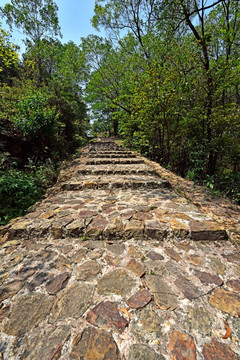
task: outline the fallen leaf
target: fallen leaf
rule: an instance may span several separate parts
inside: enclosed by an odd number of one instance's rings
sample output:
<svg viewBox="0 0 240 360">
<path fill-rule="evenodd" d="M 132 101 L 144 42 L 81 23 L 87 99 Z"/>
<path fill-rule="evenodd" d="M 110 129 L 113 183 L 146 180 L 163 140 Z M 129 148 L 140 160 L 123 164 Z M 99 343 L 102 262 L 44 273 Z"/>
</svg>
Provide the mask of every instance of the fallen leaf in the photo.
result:
<svg viewBox="0 0 240 360">
<path fill-rule="evenodd" d="M 130 321 L 130 315 L 127 309 L 126 308 L 122 308 L 122 307 L 118 309 L 121 311 L 126 315 L 128 322 Z"/>
<path fill-rule="evenodd" d="M 221 338 L 225 339 L 229 338 L 231 335 L 231 329 L 229 325 L 228 325 L 226 321 L 224 321 L 225 324 L 226 334 Z"/>
<path fill-rule="evenodd" d="M 159 309 L 164 310 L 168 310 L 169 308 L 170 307 L 160 306 L 156 305 L 156 308 Z"/>
<path fill-rule="evenodd" d="M 68 264 L 65 263 L 61 265 L 64 266 L 68 267 L 69 270 L 71 270 L 71 268 L 70 264 Z"/>
</svg>

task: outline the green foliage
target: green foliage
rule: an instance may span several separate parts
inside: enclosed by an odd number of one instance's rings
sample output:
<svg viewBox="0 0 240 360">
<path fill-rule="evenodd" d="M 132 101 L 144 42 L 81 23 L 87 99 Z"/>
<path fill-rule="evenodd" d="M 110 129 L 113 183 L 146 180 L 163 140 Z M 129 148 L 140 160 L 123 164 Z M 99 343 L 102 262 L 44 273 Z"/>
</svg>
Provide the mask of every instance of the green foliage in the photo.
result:
<svg viewBox="0 0 240 360">
<path fill-rule="evenodd" d="M 48 100 L 47 96 L 38 91 L 39 92 L 29 94 L 26 98 L 21 99 L 17 104 L 17 109 L 19 114 L 14 120 L 15 126 L 22 131 L 24 135 L 29 136 L 32 141 L 39 139 L 44 140 L 52 138 L 56 132 L 57 128 L 56 124 L 58 116 L 55 107 L 49 108 L 48 105 Z"/>
<path fill-rule="evenodd" d="M 9 34 L 3 29 L 1 27 L 1 22 L 0 25 L 0 82 L 2 83 L 4 82 L 9 83 L 11 79 L 15 74 L 16 76 L 16 65 L 18 64 L 19 60 L 18 54 L 17 54 L 16 50 L 16 46 L 10 42 L 9 38 Z"/>
<path fill-rule="evenodd" d="M 41 198 L 47 188 L 51 186 L 56 180 L 58 172 L 58 165 L 41 165 L 36 168 L 32 163 L 24 167 L 26 168 L 23 170 L 11 169 L 0 172 L 0 224 L 5 224 L 12 218 L 23 215 L 28 208 Z"/>
</svg>

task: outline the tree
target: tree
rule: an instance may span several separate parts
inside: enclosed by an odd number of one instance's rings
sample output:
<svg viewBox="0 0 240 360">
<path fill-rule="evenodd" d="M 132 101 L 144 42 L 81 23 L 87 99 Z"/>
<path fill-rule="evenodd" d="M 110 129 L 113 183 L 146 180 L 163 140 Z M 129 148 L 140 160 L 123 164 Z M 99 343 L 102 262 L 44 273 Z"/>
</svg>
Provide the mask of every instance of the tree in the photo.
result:
<svg viewBox="0 0 240 360">
<path fill-rule="evenodd" d="M 3 82 L 8 83 L 10 82 L 12 77 L 16 75 L 16 65 L 18 64 L 19 60 L 18 54 L 17 54 L 16 50 L 17 50 L 15 45 L 10 42 L 9 36 L 7 32 L 3 29 L 0 26 L 0 82 L 3 83 Z"/>
<path fill-rule="evenodd" d="M 0 9 L 0 11 L 5 18 L 7 23 L 10 27 L 11 31 L 13 27 L 21 29 L 26 36 L 25 42 L 28 49 L 35 48 L 32 52 L 35 61 L 37 65 L 37 72 L 36 77 L 39 84 L 42 80 L 42 40 L 45 39 L 51 40 L 61 35 L 57 12 L 58 8 L 56 4 L 53 0 L 10 0 L 12 1 Z"/>
</svg>

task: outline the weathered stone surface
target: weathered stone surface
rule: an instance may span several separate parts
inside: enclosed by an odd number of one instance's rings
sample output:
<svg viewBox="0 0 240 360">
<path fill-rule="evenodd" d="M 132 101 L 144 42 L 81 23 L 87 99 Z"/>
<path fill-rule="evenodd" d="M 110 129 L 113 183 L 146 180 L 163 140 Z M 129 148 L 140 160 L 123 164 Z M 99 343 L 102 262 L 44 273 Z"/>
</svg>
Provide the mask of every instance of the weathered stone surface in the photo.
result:
<svg viewBox="0 0 240 360">
<path fill-rule="evenodd" d="M 92 300 L 93 287 L 88 284 L 80 283 L 76 283 L 64 290 L 64 291 L 58 299 L 54 304 L 52 311 L 52 321 L 60 320 L 65 319 L 69 317 L 78 318 L 83 315 L 84 312 L 91 306 Z"/>
<path fill-rule="evenodd" d="M 140 263 L 135 260 L 136 259 L 131 259 L 128 263 L 126 267 L 129 271 L 130 270 L 138 276 L 140 277 L 144 275 L 145 271 L 145 267 Z"/>
<path fill-rule="evenodd" d="M 90 281 L 95 279 L 97 275 L 100 271 L 100 266 L 98 262 L 94 260 L 90 260 L 81 265 L 76 268 L 76 275 L 78 280 Z"/>
<path fill-rule="evenodd" d="M 68 339 L 70 335 L 71 331 L 70 327 L 64 325 L 62 326 L 52 327 L 52 326 L 45 328 L 42 334 L 40 332 L 41 329 L 38 329 L 32 333 L 30 337 L 26 338 L 25 345 L 25 350 L 22 359 L 25 360 L 50 360 L 59 358 L 62 348 L 64 344 Z"/>
<path fill-rule="evenodd" d="M 222 225 L 214 221 L 201 221 L 191 220 L 189 223 L 191 231 L 191 238 L 194 240 L 212 240 L 210 241 L 217 240 L 223 240 L 227 239 L 227 234 L 225 230 Z"/>
<path fill-rule="evenodd" d="M 147 289 L 143 288 L 127 300 L 127 304 L 132 308 L 136 308 L 135 309 L 141 308 L 147 305 L 151 300 L 152 296 L 150 292 Z"/>
<path fill-rule="evenodd" d="M 121 259 L 107 255 L 107 256 L 104 257 L 104 259 L 109 266 L 119 266 L 120 262 L 121 264 Z"/>
<path fill-rule="evenodd" d="M 135 284 L 135 281 L 127 274 L 126 270 L 122 269 L 117 269 L 112 271 L 111 271 L 103 276 L 102 277 L 98 282 L 97 289 L 98 293 L 104 295 L 108 295 L 113 293 L 119 295 L 125 296 L 127 294 L 131 291 Z"/>
<path fill-rule="evenodd" d="M 202 283 L 202 284 L 206 285 L 213 284 L 219 286 L 223 284 L 223 280 L 218 276 L 204 271 L 195 270 L 194 273 L 199 279 Z"/>
<path fill-rule="evenodd" d="M 193 254 L 189 255 L 186 256 L 186 261 L 194 265 L 202 265 L 204 263 L 205 259 L 201 256 Z"/>
<path fill-rule="evenodd" d="M 95 217 L 88 226 L 86 232 L 87 236 L 91 236 L 96 237 L 100 236 L 105 228 L 105 227 L 108 223 L 108 221 L 101 215 L 99 215 Z"/>
<path fill-rule="evenodd" d="M 130 220 L 127 224 L 124 230 L 125 235 L 129 238 L 142 236 L 143 234 L 144 226 L 142 222 L 137 220 Z"/>
<path fill-rule="evenodd" d="M 110 251 L 116 255 L 120 255 L 124 252 L 125 248 L 125 245 L 123 244 L 116 244 L 112 243 L 114 244 L 107 244 L 106 248 Z"/>
<path fill-rule="evenodd" d="M 89 360 L 120 360 L 120 356 L 118 348 L 112 336 L 106 331 L 90 327 L 83 330 L 80 341 L 72 348 L 70 356 L 71 359 L 80 360 L 80 359 Z"/>
<path fill-rule="evenodd" d="M 171 334 L 168 346 L 168 349 L 171 355 L 170 356 L 172 360 L 195 360 L 197 359 L 196 354 L 196 349 L 195 345 L 194 340 L 190 335 L 174 330 Z"/>
<path fill-rule="evenodd" d="M 154 312 L 151 306 L 147 306 L 147 307 L 143 309 L 138 311 L 138 315 L 137 319 L 132 321 L 130 324 L 132 327 L 133 331 L 137 336 L 140 340 L 148 339 L 156 339 L 160 337 L 161 331 L 162 326 L 163 322 L 159 316 Z"/>
<path fill-rule="evenodd" d="M 147 237 L 158 240 L 163 240 L 166 234 L 168 229 L 168 225 L 166 223 L 157 221 L 158 220 L 146 220 L 145 223 L 145 227 L 144 232 Z"/>
<path fill-rule="evenodd" d="M 240 253 L 236 251 L 236 252 L 228 254 L 222 254 L 222 255 L 228 262 L 235 263 L 233 262 L 239 263 L 240 261 Z"/>
<path fill-rule="evenodd" d="M 178 262 L 179 260 L 180 262 L 181 258 L 179 254 L 173 249 L 169 248 L 168 248 L 164 250 L 166 251 L 165 252 L 169 257 Z"/>
<path fill-rule="evenodd" d="M 203 350 L 203 352 L 204 360 L 238 360 L 238 359 L 235 353 L 230 349 L 228 345 L 221 343 L 215 339 L 214 338 L 210 344 L 205 344 Z"/>
<path fill-rule="evenodd" d="M 166 309 L 172 308 L 176 307 L 178 303 L 178 299 L 177 295 L 173 293 L 172 289 L 162 280 L 160 276 L 156 275 L 147 275 L 146 278 L 146 284 L 153 294 L 156 305 L 161 308 Z"/>
<path fill-rule="evenodd" d="M 214 271 L 215 271 L 220 275 L 224 275 L 226 270 L 226 269 L 223 263 L 219 259 L 215 258 L 212 257 L 210 260 L 210 265 Z"/>
<path fill-rule="evenodd" d="M 37 287 L 41 285 L 49 280 L 49 273 L 43 271 L 36 274 L 31 282 L 27 284 L 27 286 L 31 291 L 35 289 Z"/>
<path fill-rule="evenodd" d="M 98 304 L 98 305 L 88 312 L 86 320 L 90 323 L 94 325 L 102 328 L 106 330 L 110 328 L 112 328 L 117 331 L 119 332 L 123 332 L 125 328 L 128 324 L 128 321 L 122 316 L 121 316 L 117 307 L 116 304 L 113 303 L 109 301 L 105 301 Z"/>
<path fill-rule="evenodd" d="M 164 260 L 164 257 L 160 254 L 154 251 L 150 251 L 150 252 L 146 254 L 146 257 L 154 261 L 160 260 Z"/>
<path fill-rule="evenodd" d="M 79 263 L 81 260 L 85 258 L 87 253 L 87 249 L 82 248 L 77 250 L 76 250 L 71 257 L 71 262 L 75 263 Z"/>
<path fill-rule="evenodd" d="M 49 281 L 46 285 L 46 289 L 49 294 L 52 295 L 56 294 L 57 292 L 66 287 L 66 286 L 71 275 L 70 273 L 66 272 L 61 274 L 60 274 L 55 277 Z"/>
<path fill-rule="evenodd" d="M 233 316 L 238 317 L 240 316 L 240 295 L 237 294 L 231 291 L 228 291 L 221 288 L 217 288 L 219 289 L 216 289 L 212 292 L 209 300 L 210 304 L 225 312 L 226 312 Z"/>
<path fill-rule="evenodd" d="M 129 353 L 129 360 L 159 360 L 162 358 L 158 356 L 154 350 L 147 345 L 141 344 L 134 344 L 130 346 Z"/>
<path fill-rule="evenodd" d="M 85 223 L 83 219 L 79 219 L 81 220 L 76 220 L 71 223 L 70 224 L 66 226 L 66 228 L 68 235 L 74 236 L 78 236 L 82 234 L 85 228 Z"/>
<path fill-rule="evenodd" d="M 181 276 L 178 276 L 175 282 L 175 284 L 183 293 L 189 300 L 193 300 L 193 299 L 197 298 L 202 295 L 202 293 L 196 286 L 195 287 L 191 281 L 180 275 Z"/>
<path fill-rule="evenodd" d="M 8 320 L 5 324 L 4 328 L 4 332 L 10 335 L 20 336 L 24 334 L 38 324 L 47 317 L 50 312 L 52 301 L 47 297 L 44 294 L 36 293 L 35 294 L 25 295 L 18 298 L 11 312 Z"/>
<path fill-rule="evenodd" d="M 226 284 L 227 286 L 231 288 L 235 291 L 239 292 L 240 294 L 240 280 L 236 279 L 234 281 L 234 279 L 232 280 L 228 280 Z"/>
<path fill-rule="evenodd" d="M 198 307 L 189 308 L 188 319 L 189 317 L 189 330 L 192 332 L 196 332 L 196 331 L 204 336 L 211 335 L 212 331 L 212 320 L 213 320 L 211 315 L 208 311 L 201 307 L 196 306 Z"/>
<path fill-rule="evenodd" d="M 133 258 L 137 259 L 142 258 L 143 254 L 137 247 L 131 245 L 129 248 L 128 255 Z"/>
<path fill-rule="evenodd" d="M 5 284 L 1 286 L 0 287 L 0 301 L 2 301 L 7 298 L 13 296 L 19 292 L 23 286 L 23 282 L 21 281 L 16 280 Z"/>
<path fill-rule="evenodd" d="M 174 234 L 175 235 L 183 237 L 187 236 L 189 234 L 189 230 L 187 226 L 183 223 L 175 219 L 171 220 L 170 221 L 170 226 Z"/>
</svg>

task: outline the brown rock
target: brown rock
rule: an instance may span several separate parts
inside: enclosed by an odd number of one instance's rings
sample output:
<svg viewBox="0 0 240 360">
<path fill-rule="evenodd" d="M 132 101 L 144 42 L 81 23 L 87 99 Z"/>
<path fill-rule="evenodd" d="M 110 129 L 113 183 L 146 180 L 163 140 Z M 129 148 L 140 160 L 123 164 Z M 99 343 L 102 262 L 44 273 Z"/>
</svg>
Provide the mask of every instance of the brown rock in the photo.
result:
<svg viewBox="0 0 240 360">
<path fill-rule="evenodd" d="M 150 238 L 152 238 L 156 240 L 163 240 L 163 239 L 165 236 L 168 229 L 168 225 L 166 223 L 160 222 L 156 220 L 146 220 L 145 223 L 145 229 L 144 231 L 146 236 Z"/>
<path fill-rule="evenodd" d="M 71 333 L 70 327 L 65 325 L 61 326 L 54 327 L 50 326 L 44 329 L 43 334 L 40 333 L 39 329 L 35 330 L 30 336 L 26 338 L 25 343 L 25 350 L 22 359 L 25 360 L 35 359 L 44 360 L 57 359 L 61 352 L 62 348 L 64 344 L 68 339 Z"/>
<path fill-rule="evenodd" d="M 21 281 L 16 280 L 5 284 L 1 286 L 0 287 L 0 301 L 2 301 L 7 298 L 15 295 L 21 290 L 23 286 L 23 282 Z"/>
<path fill-rule="evenodd" d="M 189 315 L 188 313 L 189 321 L 189 328 L 190 332 L 194 333 L 195 332 L 199 333 L 204 336 L 211 335 L 212 331 L 212 324 L 213 320 L 211 314 L 205 309 L 201 307 L 196 306 L 194 307 L 189 309 Z"/>
<path fill-rule="evenodd" d="M 142 258 L 143 254 L 137 247 L 130 245 L 129 248 L 128 255 L 133 258 L 138 259 L 138 258 Z"/>
<path fill-rule="evenodd" d="M 212 257 L 210 260 L 210 265 L 214 271 L 221 275 L 224 275 L 226 270 L 225 266 L 224 265 L 219 259 Z"/>
<path fill-rule="evenodd" d="M 98 215 L 91 221 L 87 228 L 86 232 L 87 236 L 91 236 L 96 237 L 100 236 L 103 232 L 105 228 L 108 223 L 108 222 L 102 215 Z"/>
<path fill-rule="evenodd" d="M 149 338 L 158 340 L 161 336 L 161 332 L 163 321 L 156 313 L 151 306 L 148 305 L 147 307 L 137 311 L 137 318 L 131 320 L 131 329 L 133 333 L 137 338 L 138 340 L 142 342 L 149 341 Z"/>
<path fill-rule="evenodd" d="M 202 295 L 202 294 L 198 288 L 193 285 L 191 281 L 188 280 L 184 277 L 180 275 L 176 278 L 175 284 L 183 293 L 189 300 L 193 300 L 193 299 L 197 298 Z"/>
<path fill-rule="evenodd" d="M 202 265 L 204 262 L 204 258 L 202 256 L 196 255 L 187 255 L 186 257 L 186 261 L 187 261 L 192 264 L 195 265 Z"/>
<path fill-rule="evenodd" d="M 106 248 L 110 251 L 116 255 L 120 255 L 124 252 L 125 248 L 125 245 L 123 244 L 107 244 Z"/>
<path fill-rule="evenodd" d="M 175 330 L 171 333 L 168 348 L 168 349 L 171 355 L 171 360 L 195 360 L 197 359 L 196 354 L 196 349 L 193 337 Z"/>
<path fill-rule="evenodd" d="M 144 275 L 145 271 L 145 267 L 140 263 L 135 260 L 136 259 L 131 259 L 128 263 L 126 267 L 129 271 L 130 270 L 138 276 L 140 277 Z"/>
<path fill-rule="evenodd" d="M 120 360 L 120 356 L 118 348 L 112 336 L 106 331 L 89 327 L 84 329 L 80 340 L 72 349 L 70 356 L 71 359 L 80 360 L 78 359 L 91 360 Z"/>
<path fill-rule="evenodd" d="M 205 344 L 203 350 L 203 352 L 204 360 L 238 360 L 238 359 L 235 353 L 230 349 L 228 345 L 221 343 L 214 339 L 213 339 L 211 343 L 209 344 Z"/>
<path fill-rule="evenodd" d="M 25 295 L 18 298 L 11 312 L 8 320 L 5 324 L 4 328 L 4 332 L 10 335 L 21 336 L 38 324 L 47 317 L 50 312 L 52 301 L 47 297 L 44 294 L 38 293 L 35 294 Z"/>
<path fill-rule="evenodd" d="M 174 249 L 168 248 L 169 249 L 165 249 L 165 252 L 169 257 L 178 262 L 179 260 L 180 262 L 181 258 L 179 255 Z"/>
<path fill-rule="evenodd" d="M 76 272 L 78 280 L 90 281 L 95 279 L 97 274 L 99 274 L 100 270 L 100 266 L 98 262 L 94 260 L 90 260 L 81 265 L 76 268 Z"/>
<path fill-rule="evenodd" d="M 172 308 L 176 307 L 178 303 L 177 299 L 177 295 L 173 293 L 171 288 L 162 280 L 160 276 L 156 275 L 146 275 L 146 283 L 149 289 L 150 289 L 154 296 L 154 300 L 157 306 L 165 309 Z"/>
<path fill-rule="evenodd" d="M 221 224 L 218 223 L 214 221 L 201 221 L 191 220 L 189 224 L 190 225 L 191 233 L 191 238 L 194 240 L 213 240 L 211 241 L 220 240 L 226 240 L 228 237 L 226 231 Z"/>
<path fill-rule="evenodd" d="M 202 283 L 202 284 L 206 285 L 213 284 L 219 286 L 223 284 L 223 281 L 219 276 L 202 271 L 196 270 L 195 269 L 194 273 L 199 279 Z"/>
<path fill-rule="evenodd" d="M 83 210 L 78 213 L 78 218 L 81 219 L 90 218 L 95 216 L 98 215 L 98 212 L 96 211 L 87 210 Z"/>
<path fill-rule="evenodd" d="M 135 281 L 127 274 L 126 270 L 122 269 L 118 269 L 111 271 L 106 274 L 98 281 L 97 290 L 99 294 L 104 295 L 108 295 L 113 293 L 119 295 L 125 296 L 127 294 L 131 291 L 135 284 Z"/>
<path fill-rule="evenodd" d="M 77 250 L 76 250 L 71 257 L 71 262 L 75 263 L 79 263 L 81 260 L 85 258 L 87 253 L 87 249 L 82 248 Z"/>
<path fill-rule="evenodd" d="M 136 237 L 141 237 L 143 234 L 144 226 L 142 222 L 137 220 L 130 220 L 127 224 L 124 231 L 126 236 L 129 238 Z"/>
<path fill-rule="evenodd" d="M 52 295 L 56 294 L 57 292 L 66 287 L 66 286 L 71 275 L 70 273 L 66 272 L 61 274 L 60 274 L 55 277 L 46 284 L 46 289 L 49 294 Z"/>
<path fill-rule="evenodd" d="M 69 317 L 78 318 L 83 315 L 83 314 L 91 305 L 92 301 L 93 287 L 88 284 L 80 283 L 75 283 L 69 287 L 65 290 L 54 304 L 52 311 L 52 321 L 60 320 L 65 319 Z"/>
<path fill-rule="evenodd" d="M 143 288 L 127 300 L 127 304 L 132 308 L 133 308 L 137 309 L 142 308 L 148 304 L 151 300 L 152 296 L 150 292 L 147 289 Z"/>
<path fill-rule="evenodd" d="M 170 220 L 170 226 L 174 234 L 183 237 L 188 235 L 189 231 L 188 226 L 183 223 L 175 219 L 174 220 Z"/>
<path fill-rule="evenodd" d="M 228 254 L 224 255 L 226 254 L 222 254 L 222 255 L 227 261 L 232 263 L 236 262 L 239 263 L 240 261 L 240 253 L 238 252 L 233 252 L 235 253 Z"/>
<path fill-rule="evenodd" d="M 109 266 L 117 266 L 121 263 L 121 259 L 107 255 L 107 256 L 104 257 L 104 259 Z"/>
<path fill-rule="evenodd" d="M 72 217 L 70 216 L 66 216 L 54 221 L 53 221 L 51 229 L 51 233 L 54 239 L 57 239 L 62 237 L 63 233 L 63 228 L 69 224 L 69 223 L 73 221 Z"/>
<path fill-rule="evenodd" d="M 76 220 L 71 223 L 70 224 L 66 226 L 68 236 L 69 235 L 74 236 L 78 236 L 82 234 L 83 234 L 85 227 L 85 223 L 83 219 L 79 219 L 81 220 Z"/>
<path fill-rule="evenodd" d="M 160 360 L 164 359 L 164 358 L 156 354 L 154 350 L 148 346 L 144 344 L 134 344 L 130 346 L 129 355 L 129 360 Z"/>
<path fill-rule="evenodd" d="M 116 305 L 113 303 L 109 301 L 105 301 L 98 304 L 98 305 L 88 312 L 86 320 L 90 323 L 94 325 L 102 328 L 106 330 L 110 328 L 112 328 L 116 330 L 120 333 L 124 331 L 125 327 L 128 325 L 128 321 L 122 316 L 120 314 Z"/>
<path fill-rule="evenodd" d="M 232 279 L 234 280 L 228 280 L 226 284 L 227 286 L 232 288 L 233 290 L 239 292 L 240 294 L 240 280 L 236 279 L 237 280 Z"/>
<path fill-rule="evenodd" d="M 221 288 L 217 288 L 219 289 L 216 289 L 212 292 L 209 300 L 210 304 L 227 313 L 228 313 L 233 316 L 238 317 L 240 316 L 240 296 L 234 292 L 225 290 Z"/>
<path fill-rule="evenodd" d="M 164 260 L 164 257 L 160 254 L 154 251 L 150 251 L 150 252 L 146 254 L 146 258 L 147 257 L 154 261 L 160 260 Z"/>
</svg>

